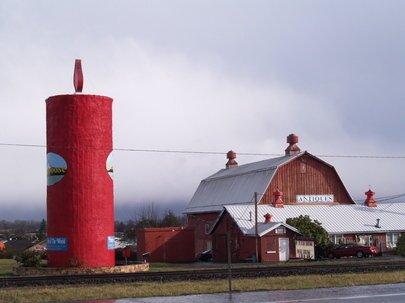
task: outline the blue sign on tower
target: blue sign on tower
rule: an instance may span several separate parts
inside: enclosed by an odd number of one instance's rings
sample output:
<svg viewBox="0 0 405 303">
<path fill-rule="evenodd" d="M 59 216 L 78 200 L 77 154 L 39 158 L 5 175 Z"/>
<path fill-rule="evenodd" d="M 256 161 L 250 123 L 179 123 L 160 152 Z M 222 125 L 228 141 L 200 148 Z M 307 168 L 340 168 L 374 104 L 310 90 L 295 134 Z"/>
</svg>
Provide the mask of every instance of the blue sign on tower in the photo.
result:
<svg viewBox="0 0 405 303">
<path fill-rule="evenodd" d="M 67 251 L 68 249 L 68 239 L 65 237 L 48 237 L 47 240 L 47 250 L 50 251 Z"/>
</svg>

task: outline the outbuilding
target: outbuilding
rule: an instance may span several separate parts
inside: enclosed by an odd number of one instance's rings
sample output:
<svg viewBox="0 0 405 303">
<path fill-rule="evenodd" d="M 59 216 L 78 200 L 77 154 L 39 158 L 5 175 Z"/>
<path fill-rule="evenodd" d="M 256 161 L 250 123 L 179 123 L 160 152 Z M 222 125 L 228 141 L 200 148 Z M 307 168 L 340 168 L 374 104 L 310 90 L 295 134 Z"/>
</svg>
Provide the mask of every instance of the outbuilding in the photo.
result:
<svg viewBox="0 0 405 303">
<path fill-rule="evenodd" d="M 165 227 L 163 228 L 142 228 L 137 231 L 137 250 L 138 260 L 141 260 L 149 262 L 191 262 L 195 260 L 194 243 L 194 230 L 189 228 L 179 227 Z"/>
<path fill-rule="evenodd" d="M 212 248 L 213 260 L 216 262 L 223 262 L 227 261 L 227 246 L 229 242 L 232 262 L 237 262 L 256 261 L 257 257 L 260 262 L 281 261 L 286 261 L 290 259 L 300 258 L 310 259 L 314 259 L 314 243 L 313 239 L 303 238 L 299 231 L 293 227 L 283 222 L 274 222 L 270 214 L 265 214 L 257 226 L 257 237 L 255 223 L 251 213 L 247 219 L 241 219 L 224 209 L 214 224 L 210 233 L 212 237 Z"/>
</svg>

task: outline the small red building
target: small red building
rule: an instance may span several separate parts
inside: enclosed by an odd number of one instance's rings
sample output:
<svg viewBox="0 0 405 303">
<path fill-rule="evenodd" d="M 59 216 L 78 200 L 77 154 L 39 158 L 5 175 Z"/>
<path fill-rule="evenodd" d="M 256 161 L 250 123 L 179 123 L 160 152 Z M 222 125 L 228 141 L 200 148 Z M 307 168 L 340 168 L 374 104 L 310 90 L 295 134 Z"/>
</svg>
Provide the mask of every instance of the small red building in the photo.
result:
<svg viewBox="0 0 405 303">
<path fill-rule="evenodd" d="M 211 231 L 213 247 L 212 245 L 213 260 L 216 262 L 227 262 L 227 233 L 230 232 L 230 238 L 231 256 L 232 262 L 240 262 L 256 260 L 256 232 L 253 218 L 246 222 L 233 217 L 224 209 Z M 285 261 L 296 258 L 302 258 L 302 255 L 297 255 L 296 248 L 297 241 L 304 240 L 298 230 L 288 224 L 281 222 L 275 222 L 271 221 L 271 216 L 267 214 L 264 219 L 258 223 L 258 235 L 257 239 L 258 247 L 258 257 L 260 262 L 281 261 Z M 313 258 L 314 245 L 314 241 L 306 239 L 307 244 L 312 252 L 307 254 L 307 258 Z"/>
<path fill-rule="evenodd" d="M 178 262 L 191 262 L 195 260 L 194 243 L 194 230 L 189 228 L 179 227 L 167 227 L 163 228 L 144 228 L 137 231 L 137 246 L 138 260 L 144 260 L 148 262 L 167 262 L 171 263 Z"/>
</svg>

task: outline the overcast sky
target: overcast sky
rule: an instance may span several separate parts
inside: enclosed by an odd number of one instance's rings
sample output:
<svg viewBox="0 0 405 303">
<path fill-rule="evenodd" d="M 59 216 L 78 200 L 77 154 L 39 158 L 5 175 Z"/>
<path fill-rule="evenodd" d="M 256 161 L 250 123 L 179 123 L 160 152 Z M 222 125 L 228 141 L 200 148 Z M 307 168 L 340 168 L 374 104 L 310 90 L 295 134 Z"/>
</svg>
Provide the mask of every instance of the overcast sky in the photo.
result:
<svg viewBox="0 0 405 303">
<path fill-rule="evenodd" d="M 45 144 L 45 99 L 50 95 L 73 92 L 72 75 L 75 57 L 82 59 L 85 80 L 84 93 L 109 95 L 114 98 L 114 146 L 122 148 L 175 149 L 275 153 L 282 153 L 286 147 L 285 138 L 292 131 L 299 135 L 301 148 L 316 154 L 404 155 L 405 99 L 405 2 L 399 1 L 96 1 L 2 1 L 0 6 L 0 142 L 12 143 Z M 222 168 L 226 162 L 225 155 L 182 155 L 120 152 L 116 151 L 114 157 L 116 204 L 121 207 L 153 201 L 165 205 L 187 202 L 202 179 Z M 46 199 L 46 149 L 6 147 L 0 147 L 0 218 L 26 218 L 42 215 Z M 381 196 L 405 192 L 405 160 L 351 159 L 324 158 L 336 167 L 352 196 L 361 198 L 369 185 Z M 263 159 L 258 157 L 239 156 L 237 160 L 240 164 Z"/>
</svg>

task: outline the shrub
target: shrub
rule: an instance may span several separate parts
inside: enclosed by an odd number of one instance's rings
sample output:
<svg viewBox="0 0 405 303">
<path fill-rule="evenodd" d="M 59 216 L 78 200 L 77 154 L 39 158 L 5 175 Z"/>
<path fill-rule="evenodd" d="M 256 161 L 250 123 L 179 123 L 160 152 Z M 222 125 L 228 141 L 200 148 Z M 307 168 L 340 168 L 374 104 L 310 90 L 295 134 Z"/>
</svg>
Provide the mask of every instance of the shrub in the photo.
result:
<svg viewBox="0 0 405 303">
<path fill-rule="evenodd" d="M 327 252 L 331 245 L 327 231 L 323 228 L 321 223 L 317 220 L 313 220 L 307 215 L 300 215 L 299 217 L 291 218 L 286 219 L 286 223 L 298 229 L 303 236 L 313 238 L 315 243 L 315 254 L 316 258 L 326 257 Z"/>
<path fill-rule="evenodd" d="M 405 234 L 402 234 L 398 239 L 396 249 L 396 253 L 402 256 L 405 256 Z"/>
<path fill-rule="evenodd" d="M 41 266 L 41 262 L 43 258 L 43 253 L 35 251 L 24 251 L 18 256 L 17 256 L 16 260 L 22 264 L 22 266 L 27 267 L 39 267 Z"/>
</svg>

